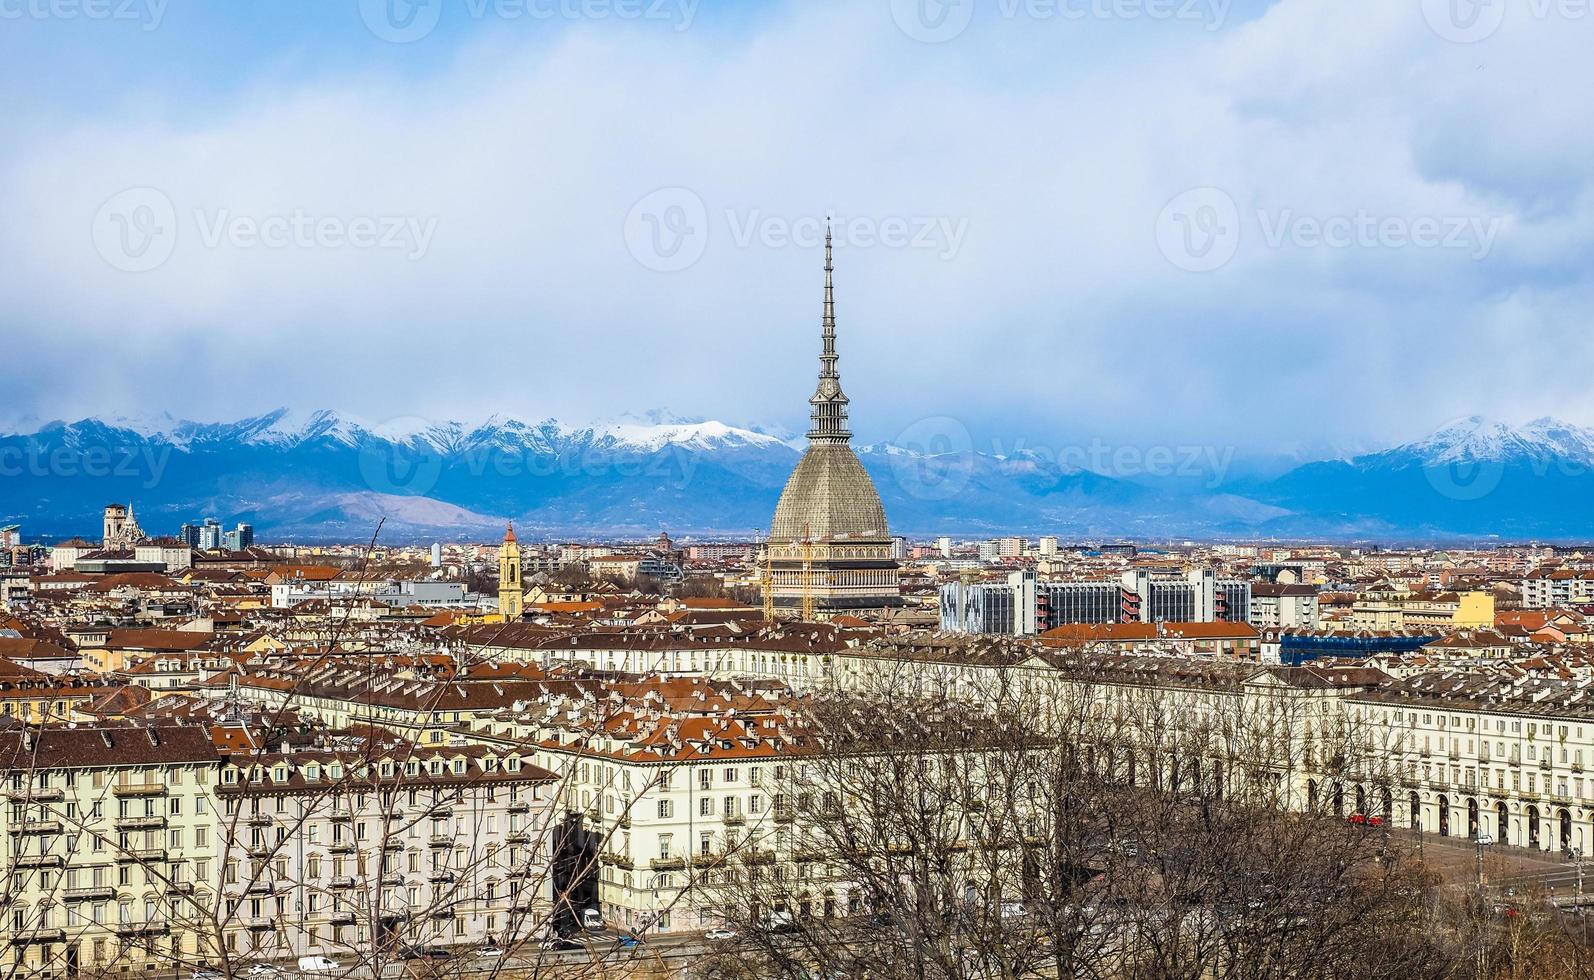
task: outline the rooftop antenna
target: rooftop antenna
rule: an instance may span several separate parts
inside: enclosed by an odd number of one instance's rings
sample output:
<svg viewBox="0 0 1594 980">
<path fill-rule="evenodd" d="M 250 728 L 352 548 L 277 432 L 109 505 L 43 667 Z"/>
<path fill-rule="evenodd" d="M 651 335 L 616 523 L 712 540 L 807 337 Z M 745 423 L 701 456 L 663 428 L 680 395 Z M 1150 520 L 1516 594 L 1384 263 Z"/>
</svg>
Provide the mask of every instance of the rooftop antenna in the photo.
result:
<svg viewBox="0 0 1594 980">
<path fill-rule="evenodd" d="M 772 584 L 772 558 L 771 551 L 772 539 L 766 535 L 762 540 L 763 560 L 760 576 L 760 593 L 764 620 L 768 623 L 773 623 L 775 616 L 775 608 Z M 758 529 L 755 529 L 755 538 L 758 534 Z"/>
<path fill-rule="evenodd" d="M 815 601 L 813 591 L 813 543 L 809 525 L 804 523 L 802 547 L 803 569 L 802 618 L 805 622 L 813 622 L 815 615 Z"/>
</svg>

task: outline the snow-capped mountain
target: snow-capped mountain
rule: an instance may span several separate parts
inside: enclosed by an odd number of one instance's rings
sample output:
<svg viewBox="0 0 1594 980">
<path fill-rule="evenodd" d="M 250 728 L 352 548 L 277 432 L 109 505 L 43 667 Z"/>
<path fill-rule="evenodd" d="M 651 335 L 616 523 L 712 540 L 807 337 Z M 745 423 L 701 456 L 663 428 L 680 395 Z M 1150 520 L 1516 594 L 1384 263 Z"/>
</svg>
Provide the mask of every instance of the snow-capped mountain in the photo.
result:
<svg viewBox="0 0 1594 980">
<path fill-rule="evenodd" d="M 1473 415 L 1449 422 L 1425 438 L 1382 451 L 1303 465 L 1272 481 L 1246 491 L 1291 513 L 1282 525 L 1313 534 L 1335 529 L 1371 535 L 1540 537 L 1565 539 L 1594 537 L 1594 430 L 1548 417 L 1516 425 Z"/>
<path fill-rule="evenodd" d="M 194 422 L 166 416 L 50 422 L 0 438 L 0 449 L 44 460 L 71 460 L 71 466 L 41 466 L 8 483 L 0 500 L 0 522 L 23 521 L 35 534 L 81 534 L 108 500 L 132 500 L 145 527 L 158 534 L 205 516 L 250 521 L 264 537 L 344 540 L 366 536 L 380 515 L 388 538 L 438 534 L 494 533 L 510 517 L 527 533 L 676 530 L 750 535 L 767 524 L 777 497 L 801 453 L 802 439 L 709 420 L 683 420 L 658 413 L 581 425 L 493 417 L 479 422 L 400 420 L 374 424 L 344 413 L 279 410 L 232 422 Z M 1261 519 L 1279 512 L 1235 497 L 1193 501 L 1021 452 L 1008 457 L 971 453 L 931 456 L 888 445 L 858 447 L 896 527 L 908 532 L 1005 531 L 1041 525 L 1081 533 L 1157 533 L 1166 528 L 1213 528 L 1228 522 Z"/>
<path fill-rule="evenodd" d="M 1370 462 L 1373 458 L 1424 466 L 1439 466 L 1471 462 L 1501 462 L 1558 459 L 1594 465 L 1594 430 L 1546 417 L 1536 419 L 1520 426 L 1479 416 L 1471 416 L 1447 423 L 1428 437 L 1384 452 L 1361 457 Z"/>
<path fill-rule="evenodd" d="M 714 421 L 684 421 L 656 413 L 644 418 L 628 417 L 581 426 L 567 426 L 552 418 L 534 423 L 494 416 L 477 423 L 398 418 L 376 424 L 332 409 L 303 412 L 280 408 L 264 414 L 232 422 L 204 423 L 178 419 L 168 414 L 44 422 L 3 434 L 9 437 L 43 437 L 60 430 L 64 439 L 87 432 L 131 436 L 186 452 L 207 445 L 230 444 L 290 449 L 317 443 L 333 443 L 354 448 L 373 441 L 424 447 L 445 455 L 488 447 L 559 451 L 572 445 L 594 445 L 616 450 L 652 452 L 674 445 L 706 450 L 743 447 L 767 448 L 784 443 L 776 437 Z"/>
<path fill-rule="evenodd" d="M 657 414 L 580 425 L 497 417 L 472 422 L 404 419 L 373 423 L 343 412 L 278 410 L 231 422 L 198 422 L 162 415 L 33 423 L 0 438 L 0 460 L 22 460 L 0 479 L 0 524 L 19 522 L 40 538 L 90 532 L 106 501 L 133 501 L 145 529 L 164 534 L 205 516 L 252 522 L 266 539 L 351 540 L 366 537 L 379 518 L 389 540 L 493 535 L 511 517 L 527 535 L 670 531 L 751 535 L 764 526 L 804 444 L 789 434 Z M 1480 536 L 1594 538 L 1594 430 L 1547 418 L 1516 426 L 1470 417 L 1446 424 L 1428 437 L 1387 450 L 1305 463 L 1274 477 L 1239 460 L 1224 482 L 1096 473 L 1038 453 L 919 452 L 892 444 L 858 445 L 859 457 L 877 484 L 893 528 L 911 534 L 1047 531 L 1084 536 L 1201 537 L 1443 538 Z"/>
</svg>

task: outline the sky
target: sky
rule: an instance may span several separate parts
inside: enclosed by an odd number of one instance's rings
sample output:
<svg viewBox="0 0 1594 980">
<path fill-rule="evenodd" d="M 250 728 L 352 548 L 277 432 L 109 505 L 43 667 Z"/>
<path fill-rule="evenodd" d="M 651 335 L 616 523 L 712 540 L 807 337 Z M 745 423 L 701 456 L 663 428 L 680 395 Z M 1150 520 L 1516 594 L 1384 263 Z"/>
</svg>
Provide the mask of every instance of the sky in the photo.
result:
<svg viewBox="0 0 1594 980">
<path fill-rule="evenodd" d="M 980 446 L 1220 443 L 1259 452 L 1323 455 L 1416 438 L 1461 414 L 1594 422 L 1590 192 L 1594 147 L 1583 93 L 1594 90 L 1594 6 L 1551 0 L 815 0 L 788 3 L 717 0 L 0 0 L 0 338 L 8 417 L 155 414 L 224 421 L 281 406 L 342 409 L 367 419 L 521 417 L 581 421 L 656 410 L 801 433 L 818 353 L 823 219 L 834 220 L 840 366 L 859 438 L 874 442 L 942 431 L 948 418 Z"/>
</svg>

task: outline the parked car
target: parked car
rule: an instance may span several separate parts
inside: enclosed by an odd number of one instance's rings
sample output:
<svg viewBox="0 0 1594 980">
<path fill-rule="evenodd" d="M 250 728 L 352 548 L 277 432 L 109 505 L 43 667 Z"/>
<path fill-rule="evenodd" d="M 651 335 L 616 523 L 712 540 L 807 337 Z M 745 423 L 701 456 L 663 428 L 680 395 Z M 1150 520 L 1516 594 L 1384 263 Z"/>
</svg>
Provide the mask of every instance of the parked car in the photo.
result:
<svg viewBox="0 0 1594 980">
<path fill-rule="evenodd" d="M 194 969 L 191 975 L 191 980 L 225 980 L 224 976 L 220 970 L 206 966 L 201 966 Z"/>
<path fill-rule="evenodd" d="M 299 957 L 297 961 L 298 970 L 303 973 L 327 973 L 336 972 L 342 969 L 337 962 L 325 956 L 316 955 Z"/>
<path fill-rule="evenodd" d="M 401 949 L 401 955 L 404 960 L 425 959 L 443 959 L 450 958 L 452 954 L 444 948 L 435 946 L 421 947 L 406 946 Z"/>
<path fill-rule="evenodd" d="M 601 911 L 595 907 L 589 907 L 582 912 L 581 921 L 583 928 L 594 930 L 601 929 L 605 926 Z"/>
<path fill-rule="evenodd" d="M 541 949 L 549 951 L 566 951 L 581 950 L 586 948 L 583 944 L 572 939 L 561 937 L 553 937 L 542 941 L 539 945 Z"/>
<path fill-rule="evenodd" d="M 737 932 L 731 928 L 725 927 L 719 927 L 708 930 L 705 934 L 705 939 L 712 941 L 723 941 L 733 939 L 737 936 Z"/>
<path fill-rule="evenodd" d="M 505 950 L 493 944 L 485 944 L 476 951 L 477 956 L 485 958 L 498 958 L 505 955 Z"/>
<path fill-rule="evenodd" d="M 266 964 L 254 964 L 244 971 L 243 976 L 255 980 L 272 980 L 285 977 L 285 972 L 280 968 Z"/>
<path fill-rule="evenodd" d="M 1475 839 L 1477 844 L 1485 846 L 1492 845 L 1495 843 L 1494 838 L 1488 834 L 1479 834 Z"/>
<path fill-rule="evenodd" d="M 643 945 L 643 940 L 639 937 L 627 934 L 618 938 L 618 945 L 622 948 L 635 948 Z"/>
</svg>

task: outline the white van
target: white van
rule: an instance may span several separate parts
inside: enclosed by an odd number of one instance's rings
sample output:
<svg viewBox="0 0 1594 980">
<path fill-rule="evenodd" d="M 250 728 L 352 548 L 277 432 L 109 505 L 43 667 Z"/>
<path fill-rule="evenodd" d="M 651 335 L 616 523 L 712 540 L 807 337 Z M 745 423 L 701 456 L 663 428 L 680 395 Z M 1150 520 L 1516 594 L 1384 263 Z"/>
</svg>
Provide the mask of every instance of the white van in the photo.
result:
<svg viewBox="0 0 1594 980">
<path fill-rule="evenodd" d="M 600 910 L 596 907 L 589 907 L 583 911 L 581 920 L 582 926 L 586 929 L 593 930 L 602 929 L 604 926 L 604 921 Z"/>
<path fill-rule="evenodd" d="M 298 957 L 297 963 L 299 971 L 306 973 L 330 973 L 339 971 L 341 967 L 336 961 L 324 956 L 315 955 Z"/>
</svg>

